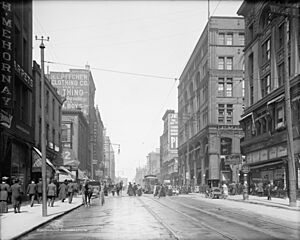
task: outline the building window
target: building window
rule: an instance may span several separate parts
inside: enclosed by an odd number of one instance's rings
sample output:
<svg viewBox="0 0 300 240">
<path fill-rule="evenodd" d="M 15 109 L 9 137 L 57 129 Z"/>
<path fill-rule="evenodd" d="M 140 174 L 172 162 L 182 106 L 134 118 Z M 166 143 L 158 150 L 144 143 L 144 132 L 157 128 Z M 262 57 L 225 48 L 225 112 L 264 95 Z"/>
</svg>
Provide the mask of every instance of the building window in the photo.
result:
<svg viewBox="0 0 300 240">
<path fill-rule="evenodd" d="M 52 149 L 55 149 L 55 129 L 53 129 L 52 132 L 52 147 L 51 145 Z"/>
<path fill-rule="evenodd" d="M 265 41 L 262 46 L 262 61 L 263 63 L 267 63 L 270 59 L 270 39 L 269 39 Z"/>
<path fill-rule="evenodd" d="M 226 60 L 226 70 L 233 70 L 233 58 L 231 57 L 227 57 Z"/>
<path fill-rule="evenodd" d="M 52 109 L 53 121 L 55 121 L 55 100 L 53 97 L 52 102 Z"/>
<path fill-rule="evenodd" d="M 218 104 L 218 123 L 219 123 L 223 124 L 225 119 L 225 105 L 223 104 Z"/>
<path fill-rule="evenodd" d="M 252 41 L 254 37 L 254 34 L 253 23 L 249 25 L 248 30 L 249 40 Z"/>
<path fill-rule="evenodd" d="M 45 107 L 46 109 L 46 113 L 48 113 L 49 109 L 49 92 L 47 89 L 46 94 L 46 103 Z"/>
<path fill-rule="evenodd" d="M 284 45 L 284 24 L 281 24 L 278 28 L 278 35 L 277 40 L 278 38 L 278 44 L 277 49 L 279 49 L 283 47 Z"/>
<path fill-rule="evenodd" d="M 262 97 L 264 97 L 268 94 L 270 93 L 271 86 L 270 75 L 267 75 L 266 77 L 261 80 L 261 85 Z"/>
<path fill-rule="evenodd" d="M 227 34 L 226 37 L 226 45 L 233 45 L 233 34 Z"/>
<path fill-rule="evenodd" d="M 284 126 L 284 111 L 283 106 L 279 106 L 278 108 L 277 106 L 276 113 L 276 128 L 279 128 Z"/>
<path fill-rule="evenodd" d="M 233 122 L 233 105 L 231 104 L 227 104 L 226 115 L 226 120 L 227 124 L 232 124 Z"/>
<path fill-rule="evenodd" d="M 63 123 L 62 126 L 61 137 L 62 147 L 71 148 L 72 148 L 72 132 L 73 124 L 71 123 Z"/>
<path fill-rule="evenodd" d="M 244 46 L 245 44 L 245 37 L 244 33 L 239 33 L 239 44 Z"/>
<path fill-rule="evenodd" d="M 232 85 L 233 87 L 233 83 L 232 78 L 227 78 L 226 83 L 226 97 L 232 97 L 233 93 L 232 95 L 233 88 Z"/>
<path fill-rule="evenodd" d="M 219 78 L 218 81 L 218 96 L 224 96 L 224 87 L 225 83 L 224 82 L 224 78 Z"/>
<path fill-rule="evenodd" d="M 223 33 L 219 33 L 219 43 L 220 45 L 224 45 L 225 43 L 225 34 Z"/>
<path fill-rule="evenodd" d="M 47 124 L 46 127 L 46 146 L 48 146 L 49 142 L 49 124 Z"/>
<path fill-rule="evenodd" d="M 266 119 L 263 117 L 261 120 L 262 129 L 262 133 L 266 133 L 267 131 L 267 126 Z"/>
<path fill-rule="evenodd" d="M 278 85 L 279 87 L 283 85 L 284 83 L 284 63 L 281 63 L 278 67 Z"/>
<path fill-rule="evenodd" d="M 220 70 L 224 70 L 225 68 L 225 58 L 223 57 L 219 57 L 218 60 L 218 69 Z"/>
</svg>

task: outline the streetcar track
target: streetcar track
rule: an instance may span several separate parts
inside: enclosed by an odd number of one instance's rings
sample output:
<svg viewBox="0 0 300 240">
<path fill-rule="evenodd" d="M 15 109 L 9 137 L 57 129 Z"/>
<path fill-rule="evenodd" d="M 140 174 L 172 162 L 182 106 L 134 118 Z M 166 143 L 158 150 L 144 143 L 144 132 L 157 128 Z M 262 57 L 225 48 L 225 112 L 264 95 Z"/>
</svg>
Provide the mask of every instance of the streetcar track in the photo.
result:
<svg viewBox="0 0 300 240">
<path fill-rule="evenodd" d="M 283 239 L 279 237 L 278 238 L 278 233 L 274 233 L 266 229 L 261 230 L 255 226 L 241 222 L 235 220 L 231 218 L 225 217 L 218 214 L 214 213 L 195 207 L 182 203 L 174 201 L 176 200 L 167 199 L 170 200 L 172 202 L 176 203 L 187 208 L 195 210 L 203 213 L 217 218 L 221 220 L 229 222 L 245 227 L 245 228 L 253 230 L 257 232 L 262 232 L 260 233 L 266 234 L 274 238 L 275 239 Z M 178 212 L 179 213 L 190 218 L 199 222 L 199 220 L 184 213 L 178 210 L 175 210 L 169 206 L 161 202 L 156 200 L 149 197 L 146 197 L 168 208 Z M 274 224 L 271 222 L 270 222 L 265 221 L 265 222 Z M 279 223 L 278 225 L 281 226 L 281 225 Z M 296 230 L 298 229 L 294 229 L 292 230 Z M 282 226 L 282 227 L 286 227 L 284 226 Z M 231 239 L 233 238 L 228 238 Z"/>
<path fill-rule="evenodd" d="M 172 236 L 177 240 L 180 240 L 181 239 L 177 233 L 173 229 L 173 228 L 166 223 L 164 222 L 163 221 L 152 209 L 139 198 L 138 199 L 141 203 L 142 201 L 142 206 L 159 222 L 169 233 Z"/>
<path fill-rule="evenodd" d="M 230 240 L 237 240 L 239 239 L 224 231 L 221 231 L 211 226 L 210 226 L 202 221 L 199 221 L 199 219 L 193 217 L 178 210 L 176 210 L 154 199 L 150 198 L 148 198 L 168 208 L 186 217 L 186 218 L 193 219 L 191 220 L 198 222 L 198 226 L 204 227 L 213 231 Z M 172 233 L 175 237 L 176 236 L 173 232 L 172 228 L 162 221 L 160 217 L 146 204 L 140 199 L 138 200 L 142 201 L 146 209 L 156 218 L 155 216 L 156 216 L 160 219 L 159 221 L 162 225 L 166 224 L 169 227 L 167 227 L 168 230 L 171 229 Z M 179 240 L 178 236 L 175 238 Z M 195 222 L 193 222 L 195 224 L 196 226 Z M 152 214 L 154 213 L 155 215 Z"/>
<path fill-rule="evenodd" d="M 287 225 L 283 225 L 270 220 L 262 220 L 256 219 L 256 222 L 265 223 L 276 225 L 283 228 L 288 228 L 292 230 L 300 230 L 297 228 L 295 228 Z M 218 207 L 220 208 L 219 209 L 226 213 L 232 214 L 243 217 L 249 217 L 249 216 L 245 214 L 241 214 L 241 213 L 229 211 L 223 208 Z M 169 198 L 169 200 L 174 202 L 176 201 Z M 183 203 L 176 202 L 177 203 L 184 205 L 183 204 Z M 185 205 L 189 207 L 191 206 L 187 205 Z M 206 210 L 200 209 L 204 211 Z"/>
</svg>

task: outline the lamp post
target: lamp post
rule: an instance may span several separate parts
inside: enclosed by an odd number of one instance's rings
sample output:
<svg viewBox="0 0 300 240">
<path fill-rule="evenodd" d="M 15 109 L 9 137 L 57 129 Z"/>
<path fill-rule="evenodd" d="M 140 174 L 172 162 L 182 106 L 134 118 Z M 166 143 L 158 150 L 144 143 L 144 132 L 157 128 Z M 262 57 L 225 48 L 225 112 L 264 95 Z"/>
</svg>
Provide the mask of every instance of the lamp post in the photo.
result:
<svg viewBox="0 0 300 240">
<path fill-rule="evenodd" d="M 44 50 L 45 48 L 44 41 L 49 41 L 49 37 L 48 36 L 46 40 L 42 35 L 40 39 L 36 36 L 36 40 L 40 40 L 41 42 L 40 46 L 41 52 L 41 94 L 41 124 L 41 142 L 42 162 L 42 182 L 43 186 L 42 201 L 42 216 L 45 217 L 47 216 L 47 201 L 46 186 L 47 188 L 46 181 L 47 181 L 46 174 L 46 149 L 45 128 L 45 92 L 44 71 Z"/>
</svg>

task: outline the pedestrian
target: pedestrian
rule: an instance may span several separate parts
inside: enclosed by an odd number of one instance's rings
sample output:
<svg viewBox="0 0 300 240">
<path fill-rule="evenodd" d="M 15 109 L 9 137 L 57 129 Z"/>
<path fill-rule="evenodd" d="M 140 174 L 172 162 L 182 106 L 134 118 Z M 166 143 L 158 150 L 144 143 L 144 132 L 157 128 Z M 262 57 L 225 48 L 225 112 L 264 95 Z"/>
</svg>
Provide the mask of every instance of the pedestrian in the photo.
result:
<svg viewBox="0 0 300 240">
<path fill-rule="evenodd" d="M 21 185 L 19 179 L 15 179 L 14 182 L 15 183 L 11 186 L 12 198 L 12 204 L 14 209 L 14 213 L 19 213 L 22 211 L 20 211 L 22 199 L 23 191 L 21 187 Z"/>
<path fill-rule="evenodd" d="M 137 187 L 136 183 L 134 183 L 133 188 L 133 193 L 135 197 L 137 193 Z"/>
<path fill-rule="evenodd" d="M 104 186 L 105 185 L 101 184 L 100 189 L 100 201 L 102 206 L 103 206 L 105 202 L 104 190 Z"/>
<path fill-rule="evenodd" d="M 41 202 L 43 193 L 43 187 L 42 178 L 39 178 L 39 182 L 37 184 L 37 200 L 38 204 Z"/>
<path fill-rule="evenodd" d="M 112 187 L 111 191 L 113 196 L 115 195 L 116 189 L 116 185 L 113 184 Z"/>
<path fill-rule="evenodd" d="M 67 196 L 67 185 L 68 183 L 66 179 L 64 182 L 60 184 L 59 189 L 59 199 L 63 202 L 64 202 Z"/>
<path fill-rule="evenodd" d="M 35 198 L 37 193 L 37 186 L 34 180 L 33 179 L 29 185 L 28 184 L 27 191 L 27 195 L 29 196 L 30 202 L 30 206 L 33 207 Z"/>
<path fill-rule="evenodd" d="M 140 184 L 138 184 L 137 187 L 137 195 L 140 196 L 142 195 L 142 188 Z"/>
<path fill-rule="evenodd" d="M 270 181 L 266 187 L 267 195 L 267 200 L 271 200 L 271 195 L 272 187 L 270 183 Z"/>
<path fill-rule="evenodd" d="M 118 197 L 120 193 L 120 183 L 117 183 L 116 186 L 116 191 Z"/>
<path fill-rule="evenodd" d="M 159 199 L 161 197 L 165 197 L 166 195 L 165 186 L 164 188 L 163 184 L 161 184 L 158 195 Z"/>
<path fill-rule="evenodd" d="M 257 191 L 259 196 L 262 197 L 263 193 L 263 184 L 264 183 L 260 182 L 258 184 L 258 190 Z"/>
<path fill-rule="evenodd" d="M 133 196 L 134 194 L 133 186 L 132 185 L 130 181 L 129 183 L 127 193 L 129 196 Z"/>
<path fill-rule="evenodd" d="M 10 191 L 10 187 L 8 183 L 7 185 L 7 181 L 8 177 L 4 177 L 6 176 L 2 177 L 2 183 L 0 185 L 0 213 L 7 213 L 8 211 L 7 203 L 8 201 L 8 195 Z"/>
<path fill-rule="evenodd" d="M 228 196 L 228 188 L 225 182 L 224 183 L 222 186 L 223 194 L 224 199 L 226 199 Z"/>
<path fill-rule="evenodd" d="M 50 180 L 50 182 L 47 188 L 48 205 L 49 206 L 53 207 L 56 194 L 57 190 L 57 188 L 55 184 L 54 185 L 53 180 Z"/>
<path fill-rule="evenodd" d="M 74 191 L 74 184 L 72 180 L 70 180 L 67 186 L 68 197 L 68 201 L 70 205 L 72 202 Z"/>
<path fill-rule="evenodd" d="M 85 201 L 84 199 L 85 207 L 90 206 L 89 191 L 89 180 L 87 179 L 84 184 L 83 189 L 84 189 L 84 193 Z"/>
</svg>

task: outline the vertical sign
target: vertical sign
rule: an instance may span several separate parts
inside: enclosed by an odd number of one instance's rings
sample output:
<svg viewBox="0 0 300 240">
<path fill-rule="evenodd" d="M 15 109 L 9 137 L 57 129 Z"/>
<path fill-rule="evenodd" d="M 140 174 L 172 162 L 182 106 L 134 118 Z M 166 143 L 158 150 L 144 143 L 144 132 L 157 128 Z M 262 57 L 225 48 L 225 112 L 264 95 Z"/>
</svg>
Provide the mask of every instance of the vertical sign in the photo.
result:
<svg viewBox="0 0 300 240">
<path fill-rule="evenodd" d="M 12 4 L 8 1 L 2 1 L 0 6 L 1 16 L 1 67 L 0 72 L 1 70 L 0 93 L 0 105 L 1 109 L 0 116 L 0 123 L 10 129 L 12 117 L 9 113 L 13 112 L 12 111 L 13 84 L 13 25 L 12 23 L 13 19 L 12 8 Z"/>
<path fill-rule="evenodd" d="M 169 120 L 169 129 L 168 134 L 169 138 L 168 143 L 169 141 L 169 149 L 172 150 L 177 150 L 178 146 L 178 114 L 174 113 L 175 114 L 169 114 L 168 118 Z"/>
</svg>

